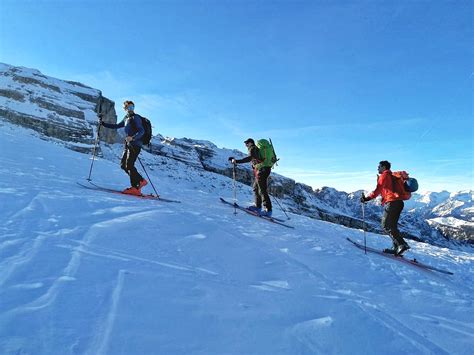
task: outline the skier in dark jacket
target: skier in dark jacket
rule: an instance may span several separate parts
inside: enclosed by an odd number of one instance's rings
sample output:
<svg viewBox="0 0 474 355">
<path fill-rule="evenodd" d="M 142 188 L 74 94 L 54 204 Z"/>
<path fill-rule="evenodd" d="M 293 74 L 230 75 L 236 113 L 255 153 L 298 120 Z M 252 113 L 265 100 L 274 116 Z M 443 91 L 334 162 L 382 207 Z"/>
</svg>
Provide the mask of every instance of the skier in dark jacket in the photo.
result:
<svg viewBox="0 0 474 355">
<path fill-rule="evenodd" d="M 248 209 L 259 214 L 260 215 L 270 217 L 272 216 L 272 205 L 268 191 L 268 179 L 271 172 L 271 167 L 265 166 L 261 166 L 262 160 L 259 150 L 252 138 L 249 138 L 244 142 L 248 150 L 248 156 L 242 159 L 238 160 L 232 157 L 228 157 L 232 164 L 239 164 L 251 162 L 255 178 L 254 180 L 253 187 L 255 201 L 253 206 L 249 206 Z M 262 201 L 265 208 L 262 212 Z"/>
<path fill-rule="evenodd" d="M 404 202 L 394 190 L 394 178 L 390 169 L 392 165 L 387 161 L 380 161 L 378 168 L 379 176 L 377 182 L 377 188 L 366 197 L 363 193 L 361 197 L 361 202 L 364 203 L 373 199 L 380 195 L 382 196 L 382 206 L 384 206 L 384 211 L 382 219 L 382 227 L 393 240 L 393 248 L 389 249 L 384 249 L 384 252 L 393 254 L 400 255 L 410 248 L 401 235 L 398 229 L 398 223 L 400 215 L 404 207 Z"/>
<path fill-rule="evenodd" d="M 126 112 L 126 115 L 120 123 L 114 124 L 104 122 L 100 118 L 99 123 L 105 127 L 115 129 L 124 128 L 126 135 L 124 149 L 121 160 L 121 168 L 129 175 L 130 179 L 131 187 L 125 189 L 122 193 L 136 195 L 141 195 L 141 188 L 149 183 L 140 175 L 135 167 L 135 163 L 142 148 L 142 138 L 145 132 L 140 116 L 134 112 L 134 103 L 128 100 L 124 102 L 123 107 Z"/>
</svg>

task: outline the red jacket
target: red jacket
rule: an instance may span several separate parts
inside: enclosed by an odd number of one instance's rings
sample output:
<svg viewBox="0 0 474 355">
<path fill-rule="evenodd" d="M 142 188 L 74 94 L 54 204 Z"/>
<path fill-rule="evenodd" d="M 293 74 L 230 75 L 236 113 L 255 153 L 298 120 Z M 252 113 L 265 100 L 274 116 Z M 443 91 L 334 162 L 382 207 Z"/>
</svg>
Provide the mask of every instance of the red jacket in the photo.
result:
<svg viewBox="0 0 474 355">
<path fill-rule="evenodd" d="M 403 200 L 398 194 L 393 191 L 394 187 L 394 183 L 391 170 L 385 170 L 378 178 L 377 185 L 376 189 L 367 196 L 369 199 L 373 199 L 380 195 L 382 196 L 382 206 L 386 203 L 391 202 L 397 200 Z"/>
</svg>

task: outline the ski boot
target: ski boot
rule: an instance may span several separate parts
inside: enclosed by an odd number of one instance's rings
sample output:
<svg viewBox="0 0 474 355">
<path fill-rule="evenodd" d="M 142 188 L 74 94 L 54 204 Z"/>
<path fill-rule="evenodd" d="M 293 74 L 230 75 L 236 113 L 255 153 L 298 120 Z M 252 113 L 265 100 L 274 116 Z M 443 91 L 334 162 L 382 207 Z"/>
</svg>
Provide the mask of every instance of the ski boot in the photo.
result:
<svg viewBox="0 0 474 355">
<path fill-rule="evenodd" d="M 247 206 L 247 210 L 252 211 L 250 212 L 256 213 L 260 215 L 262 211 L 262 209 L 257 207 L 253 205 L 248 207 Z"/>
<path fill-rule="evenodd" d="M 397 244 L 393 243 L 392 248 L 388 248 L 384 249 L 383 250 L 384 253 L 396 255 L 397 246 L 398 246 Z"/>
<path fill-rule="evenodd" d="M 141 194 L 140 190 L 134 187 L 129 187 L 122 191 L 123 194 L 133 195 L 137 196 L 141 196 Z"/>
<path fill-rule="evenodd" d="M 410 249 L 409 245 L 405 243 L 397 246 L 395 253 L 396 256 L 402 256 L 402 254 L 406 251 Z"/>
<path fill-rule="evenodd" d="M 142 179 L 139 184 L 138 189 L 139 190 L 148 184 L 148 181 L 146 179 Z"/>
<path fill-rule="evenodd" d="M 260 216 L 264 217 L 268 217 L 271 218 L 272 216 L 272 212 L 270 209 L 269 211 L 267 210 L 263 211 L 261 211 L 260 214 Z"/>
</svg>

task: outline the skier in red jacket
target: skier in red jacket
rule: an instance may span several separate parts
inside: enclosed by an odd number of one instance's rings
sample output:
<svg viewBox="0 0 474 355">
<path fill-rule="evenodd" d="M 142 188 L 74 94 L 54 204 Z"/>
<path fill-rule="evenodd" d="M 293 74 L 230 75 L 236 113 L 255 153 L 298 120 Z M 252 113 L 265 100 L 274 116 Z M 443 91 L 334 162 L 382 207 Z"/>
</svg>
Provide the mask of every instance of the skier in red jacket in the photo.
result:
<svg viewBox="0 0 474 355">
<path fill-rule="evenodd" d="M 391 170 L 390 171 L 391 165 L 388 161 L 380 161 L 378 168 L 379 175 L 378 179 L 376 189 L 366 197 L 363 193 L 361 197 L 361 202 L 364 203 L 373 199 L 380 195 L 382 196 L 382 206 L 384 206 L 384 213 L 382 219 L 382 227 L 389 235 L 393 241 L 393 248 L 389 249 L 384 249 L 384 252 L 393 254 L 400 255 L 410 248 L 401 235 L 397 225 L 401 213 L 404 207 L 404 202 L 394 190 L 394 182 Z"/>
</svg>

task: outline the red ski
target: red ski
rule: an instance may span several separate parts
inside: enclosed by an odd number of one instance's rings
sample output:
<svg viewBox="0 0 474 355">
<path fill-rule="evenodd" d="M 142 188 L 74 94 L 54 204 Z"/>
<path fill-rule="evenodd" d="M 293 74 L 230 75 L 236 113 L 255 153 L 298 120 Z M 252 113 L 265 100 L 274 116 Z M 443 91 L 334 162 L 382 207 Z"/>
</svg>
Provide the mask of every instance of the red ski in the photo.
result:
<svg viewBox="0 0 474 355">
<path fill-rule="evenodd" d="M 121 190 L 103 187 L 100 186 L 90 181 L 87 182 L 91 185 L 90 186 L 77 182 L 78 185 L 84 188 L 92 190 L 100 191 L 117 194 L 134 197 L 144 199 L 161 201 L 166 202 L 180 203 L 180 201 L 167 199 L 165 198 L 160 197 L 153 194 L 145 194 L 137 195 L 127 194 L 125 193 Z"/>
</svg>

